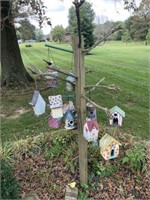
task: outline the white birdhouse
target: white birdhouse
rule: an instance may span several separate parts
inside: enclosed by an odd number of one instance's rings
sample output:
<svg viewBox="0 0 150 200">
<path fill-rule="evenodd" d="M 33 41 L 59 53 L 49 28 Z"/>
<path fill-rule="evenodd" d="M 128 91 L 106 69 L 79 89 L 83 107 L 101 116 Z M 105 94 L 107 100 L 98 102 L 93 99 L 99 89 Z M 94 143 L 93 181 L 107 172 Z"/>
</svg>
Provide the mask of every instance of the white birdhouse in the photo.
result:
<svg viewBox="0 0 150 200">
<path fill-rule="evenodd" d="M 117 106 L 114 106 L 114 107 L 110 109 L 110 115 L 109 124 L 111 125 L 115 125 L 122 126 L 123 118 L 124 116 L 125 118 L 125 113 L 122 109 Z"/>
<path fill-rule="evenodd" d="M 46 106 L 46 102 L 45 101 L 40 94 L 40 92 L 36 90 L 35 90 L 33 95 L 32 100 L 29 104 L 33 107 L 34 112 L 36 116 L 43 115 L 41 114 L 45 113 Z"/>
<path fill-rule="evenodd" d="M 69 91 L 74 91 L 75 89 L 75 85 L 76 79 L 74 77 L 70 76 L 69 76 L 66 78 L 67 79 L 65 80 L 70 82 L 66 82 L 66 90 Z"/>
</svg>

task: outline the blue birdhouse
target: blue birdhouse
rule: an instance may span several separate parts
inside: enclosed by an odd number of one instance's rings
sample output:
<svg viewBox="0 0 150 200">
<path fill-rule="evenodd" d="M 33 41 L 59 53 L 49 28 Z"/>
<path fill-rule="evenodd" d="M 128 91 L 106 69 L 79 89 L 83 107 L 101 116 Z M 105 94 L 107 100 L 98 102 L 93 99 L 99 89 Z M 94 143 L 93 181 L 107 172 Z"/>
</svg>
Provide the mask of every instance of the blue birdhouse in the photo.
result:
<svg viewBox="0 0 150 200">
<path fill-rule="evenodd" d="M 76 127 L 75 118 L 75 113 L 70 110 L 67 110 L 67 111 L 64 116 L 65 118 L 65 128 L 68 129 L 74 129 Z"/>
</svg>

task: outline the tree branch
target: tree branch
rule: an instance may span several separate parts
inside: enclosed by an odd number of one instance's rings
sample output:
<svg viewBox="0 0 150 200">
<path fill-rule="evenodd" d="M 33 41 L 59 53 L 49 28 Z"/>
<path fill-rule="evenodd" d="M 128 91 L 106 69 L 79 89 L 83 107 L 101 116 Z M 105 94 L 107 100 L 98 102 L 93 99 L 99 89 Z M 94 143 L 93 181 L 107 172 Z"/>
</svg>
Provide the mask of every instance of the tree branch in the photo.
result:
<svg viewBox="0 0 150 200">
<path fill-rule="evenodd" d="M 96 87 L 101 87 L 106 88 L 112 90 L 120 90 L 120 88 L 112 84 L 113 85 L 104 86 L 106 85 L 91 85 L 85 86 L 85 90 L 87 88 L 93 87 L 90 91 L 86 92 L 88 93 L 93 90 L 92 89 L 94 90 Z"/>
<path fill-rule="evenodd" d="M 73 77 L 77 79 L 77 76 L 76 76 L 68 71 L 57 68 L 58 67 L 47 66 L 46 68 L 54 70 L 66 75 Z"/>
<path fill-rule="evenodd" d="M 108 115 L 110 111 L 109 110 L 109 109 L 101 106 L 92 101 L 87 97 L 82 95 L 81 97 L 85 99 L 95 106 L 96 107 L 102 110 Z"/>
<path fill-rule="evenodd" d="M 42 77 L 48 76 L 51 77 L 62 80 L 69 83 L 73 85 L 75 85 L 75 83 L 65 79 L 59 76 L 56 77 L 56 75 L 48 73 L 48 72 L 45 73 L 40 71 L 40 69 L 38 72 L 31 70 L 33 69 L 28 68 L 32 73 Z M 39 68 L 36 68 L 34 65 L 35 69 L 37 69 Z"/>
<path fill-rule="evenodd" d="M 89 87 L 93 87 L 92 89 L 86 92 L 87 93 L 89 93 L 95 89 L 105 78 L 106 77 L 103 78 L 93 86 L 92 86 Z M 84 88 L 90 88 L 88 87 L 90 86 L 87 86 Z"/>
<path fill-rule="evenodd" d="M 84 51 L 86 55 L 87 54 L 90 52 L 90 51 L 101 43 L 103 42 L 111 35 L 115 32 L 122 29 L 122 25 L 120 23 L 119 25 L 113 28 L 101 39 L 97 41 L 96 41 L 94 45 L 88 49 Z"/>
</svg>

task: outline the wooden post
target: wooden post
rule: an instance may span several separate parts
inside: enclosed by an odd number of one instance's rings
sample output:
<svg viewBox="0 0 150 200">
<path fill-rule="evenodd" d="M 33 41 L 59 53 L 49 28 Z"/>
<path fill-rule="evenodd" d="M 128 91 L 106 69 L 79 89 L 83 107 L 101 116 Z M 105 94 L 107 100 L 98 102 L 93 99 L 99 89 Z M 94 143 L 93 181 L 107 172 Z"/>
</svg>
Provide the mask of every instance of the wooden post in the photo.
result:
<svg viewBox="0 0 150 200">
<path fill-rule="evenodd" d="M 78 77 L 76 81 L 76 104 L 78 120 L 78 138 L 79 156 L 79 165 L 80 179 L 80 183 L 85 184 L 87 184 L 87 141 L 84 139 L 83 134 L 83 127 L 85 120 L 86 102 L 86 100 L 81 96 L 85 94 L 84 88 L 85 86 L 85 73 L 84 60 L 83 45 L 81 42 L 81 48 L 79 48 L 79 38 L 77 37 L 73 39 L 74 58 L 74 75 Z"/>
</svg>

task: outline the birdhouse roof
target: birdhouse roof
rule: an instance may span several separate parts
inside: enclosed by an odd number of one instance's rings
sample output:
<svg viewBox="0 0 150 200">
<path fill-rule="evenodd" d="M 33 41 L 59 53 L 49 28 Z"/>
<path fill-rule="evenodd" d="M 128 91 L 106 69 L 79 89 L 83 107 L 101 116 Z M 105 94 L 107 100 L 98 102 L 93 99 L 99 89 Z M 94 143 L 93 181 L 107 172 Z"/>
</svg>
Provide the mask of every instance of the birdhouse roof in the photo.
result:
<svg viewBox="0 0 150 200">
<path fill-rule="evenodd" d="M 91 120 L 86 122 L 89 130 L 91 132 L 94 127 L 97 129 L 99 129 L 99 126 L 96 120 Z"/>
<path fill-rule="evenodd" d="M 70 76 L 69 76 L 65 79 L 71 82 L 75 82 L 76 79 L 74 77 Z"/>
<path fill-rule="evenodd" d="M 100 147 L 101 151 L 104 151 L 111 143 L 115 142 L 119 145 L 121 146 L 121 143 L 114 138 L 108 134 L 106 133 L 100 140 Z"/>
<path fill-rule="evenodd" d="M 112 113 L 116 112 L 123 116 L 124 117 L 125 117 L 125 113 L 122 109 L 117 106 L 114 106 L 114 107 L 110 109 L 110 110 L 111 115 Z"/>
<path fill-rule="evenodd" d="M 65 114 L 65 118 L 69 120 L 73 120 L 74 118 L 74 116 L 72 112 L 68 110 Z"/>
</svg>

